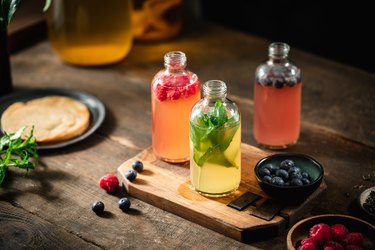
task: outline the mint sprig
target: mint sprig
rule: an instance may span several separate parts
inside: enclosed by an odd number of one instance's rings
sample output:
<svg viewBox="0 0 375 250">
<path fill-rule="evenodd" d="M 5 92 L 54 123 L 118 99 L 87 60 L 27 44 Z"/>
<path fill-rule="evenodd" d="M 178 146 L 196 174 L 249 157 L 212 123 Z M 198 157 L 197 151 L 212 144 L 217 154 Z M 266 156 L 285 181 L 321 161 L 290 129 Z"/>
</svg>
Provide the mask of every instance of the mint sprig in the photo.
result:
<svg viewBox="0 0 375 250">
<path fill-rule="evenodd" d="M 37 150 L 37 144 L 33 135 L 34 126 L 30 131 L 28 137 L 23 141 L 21 137 L 26 127 L 24 127 L 16 131 L 18 132 L 3 135 L 0 139 L 0 186 L 5 178 L 6 171 L 8 167 L 16 167 L 27 170 L 35 168 L 35 163 L 30 159 L 34 158 L 36 161 L 39 157 Z"/>
</svg>

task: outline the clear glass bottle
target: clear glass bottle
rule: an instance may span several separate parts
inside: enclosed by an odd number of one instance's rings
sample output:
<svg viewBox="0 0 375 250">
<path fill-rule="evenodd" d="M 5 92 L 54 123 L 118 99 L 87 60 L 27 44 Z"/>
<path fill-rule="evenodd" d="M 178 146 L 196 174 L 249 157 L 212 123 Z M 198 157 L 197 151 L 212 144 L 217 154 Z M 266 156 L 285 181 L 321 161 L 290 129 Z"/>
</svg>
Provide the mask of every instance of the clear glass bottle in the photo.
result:
<svg viewBox="0 0 375 250">
<path fill-rule="evenodd" d="M 185 53 L 178 51 L 173 51 L 165 54 L 164 59 L 165 68 L 158 72 L 153 78 L 151 86 L 152 114 L 152 143 L 154 154 L 162 160 L 169 162 L 185 162 L 189 160 L 189 120 L 190 112 L 195 103 L 200 100 L 200 83 L 197 75 L 187 69 L 187 59 Z"/>
<path fill-rule="evenodd" d="M 218 197 L 228 195 L 237 189 L 241 180 L 241 115 L 235 103 L 226 98 L 227 94 L 227 88 L 225 82 L 218 80 L 209 80 L 203 86 L 203 93 L 204 97 L 193 107 L 190 117 L 190 179 L 193 187 L 196 191 L 205 196 Z"/>
<path fill-rule="evenodd" d="M 301 79 L 301 71 L 288 57 L 290 48 L 286 43 L 276 42 L 269 45 L 269 59 L 265 62 L 259 65 L 256 71 L 254 90 L 254 95 L 253 134 L 255 139 L 259 144 L 268 148 L 279 149 L 285 148 L 296 143 L 299 137 L 300 131 L 301 95 L 301 90 L 302 86 Z"/>
<path fill-rule="evenodd" d="M 77 65 L 88 66 L 111 64 L 119 61 L 126 57 L 131 50 L 133 39 L 133 33 L 131 21 L 132 7 L 132 0 L 112 0 L 104 3 L 102 0 L 53 0 L 48 12 L 47 20 L 49 40 L 52 46 L 59 56 L 66 62 Z"/>
</svg>

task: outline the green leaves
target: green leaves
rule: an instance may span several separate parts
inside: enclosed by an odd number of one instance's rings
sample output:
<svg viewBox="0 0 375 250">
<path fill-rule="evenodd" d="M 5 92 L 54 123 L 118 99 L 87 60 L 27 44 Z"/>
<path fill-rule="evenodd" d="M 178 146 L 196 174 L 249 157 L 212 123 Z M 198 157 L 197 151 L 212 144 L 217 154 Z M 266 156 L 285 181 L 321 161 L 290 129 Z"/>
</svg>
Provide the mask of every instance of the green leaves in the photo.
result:
<svg viewBox="0 0 375 250">
<path fill-rule="evenodd" d="M 10 22 L 14 14 L 19 7 L 22 1 L 23 0 L 0 0 L 0 28 L 6 29 L 7 26 Z M 44 11 L 46 11 L 49 7 L 51 3 L 52 0 L 46 0 L 43 10 Z"/>
<path fill-rule="evenodd" d="M 226 167 L 230 167 L 234 166 L 223 154 L 231 142 L 239 126 L 239 114 L 235 114 L 230 118 L 228 118 L 227 110 L 222 102 L 218 100 L 215 103 L 214 107 L 207 113 L 201 112 L 195 122 L 190 121 L 190 138 L 193 145 L 193 158 L 197 165 L 202 167 L 206 161 Z"/>
<path fill-rule="evenodd" d="M 30 133 L 26 139 L 22 141 L 21 136 L 25 129 L 24 127 L 15 132 L 16 133 L 6 134 L 0 138 L 0 184 L 2 183 L 5 177 L 5 174 L 8 167 L 17 167 L 23 169 L 29 170 L 30 168 L 33 169 L 35 168 L 35 163 L 29 160 L 32 158 L 36 159 L 40 158 L 37 152 L 37 144 L 33 135 L 33 127 L 30 131 Z"/>
</svg>

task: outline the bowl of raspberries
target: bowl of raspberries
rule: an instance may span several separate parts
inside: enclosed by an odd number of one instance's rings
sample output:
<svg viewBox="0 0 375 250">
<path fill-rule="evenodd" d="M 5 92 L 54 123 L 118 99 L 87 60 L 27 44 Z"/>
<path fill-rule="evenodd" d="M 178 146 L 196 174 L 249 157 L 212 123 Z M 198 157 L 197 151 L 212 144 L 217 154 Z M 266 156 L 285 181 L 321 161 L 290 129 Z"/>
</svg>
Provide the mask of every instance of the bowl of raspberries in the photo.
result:
<svg viewBox="0 0 375 250">
<path fill-rule="evenodd" d="M 371 224 L 358 218 L 346 215 L 334 214 L 326 214 L 324 215 L 318 215 L 304 219 L 295 224 L 289 231 L 287 235 L 287 249 L 290 250 L 366 250 L 375 249 L 375 227 Z"/>
<path fill-rule="evenodd" d="M 274 154 L 261 159 L 255 166 L 254 170 L 257 181 L 262 190 L 274 199 L 283 201 L 294 202 L 299 202 L 304 199 L 316 190 L 322 182 L 324 175 L 324 170 L 322 165 L 317 161 L 308 155 L 293 153 L 282 153 L 278 154 Z"/>
</svg>

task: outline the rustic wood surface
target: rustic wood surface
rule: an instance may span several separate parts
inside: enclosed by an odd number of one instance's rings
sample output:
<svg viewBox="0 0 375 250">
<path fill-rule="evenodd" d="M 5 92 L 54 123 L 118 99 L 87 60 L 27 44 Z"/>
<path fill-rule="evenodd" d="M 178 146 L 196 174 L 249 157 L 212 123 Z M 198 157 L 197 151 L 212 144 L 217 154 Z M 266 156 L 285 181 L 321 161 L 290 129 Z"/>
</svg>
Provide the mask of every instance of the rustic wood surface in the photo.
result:
<svg viewBox="0 0 375 250">
<path fill-rule="evenodd" d="M 57 249 L 122 249 L 127 248 L 150 249 L 235 249 L 240 248 L 285 249 L 287 230 L 280 236 L 249 244 L 245 244 L 208 229 L 132 197 L 132 210 L 125 214 L 117 207 L 118 197 L 127 196 L 124 188 L 112 196 L 98 187 L 99 177 L 110 172 L 115 173 L 120 164 L 151 145 L 151 123 L 150 82 L 154 74 L 163 67 L 162 57 L 167 51 L 181 50 L 187 53 L 189 68 L 199 76 L 202 82 L 211 79 L 222 79 L 228 84 L 229 97 L 237 103 L 243 116 L 242 131 L 242 142 L 256 146 L 252 136 L 253 83 L 255 67 L 266 58 L 269 41 L 206 23 L 199 22 L 186 28 L 179 38 L 161 43 L 135 43 L 131 53 L 120 63 L 111 66 L 88 68 L 64 64 L 53 51 L 47 40 L 15 54 L 11 57 L 14 91 L 47 87 L 61 87 L 85 91 L 98 97 L 106 106 L 107 114 L 104 124 L 96 133 L 83 142 L 53 152 L 43 152 L 38 167 L 27 175 L 15 169 L 10 169 L 0 190 L 0 249 L 52 248 Z M 310 214 L 339 213 L 363 217 L 356 208 L 356 199 L 359 193 L 367 187 L 375 185 L 375 75 L 327 60 L 292 48 L 291 57 L 301 68 L 303 73 L 302 130 L 298 143 L 286 151 L 309 154 L 324 165 L 327 194 L 323 201 L 315 206 Z M 91 202 L 101 200 L 105 203 L 107 212 L 100 218 L 91 211 Z M 371 174 L 371 180 L 364 180 L 363 175 Z"/>
</svg>

